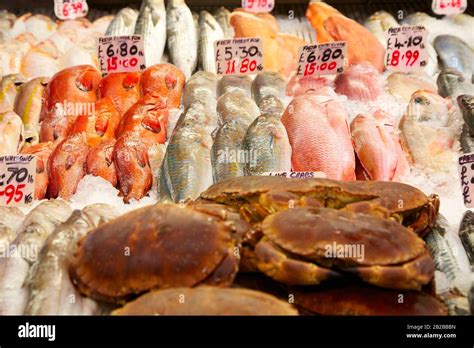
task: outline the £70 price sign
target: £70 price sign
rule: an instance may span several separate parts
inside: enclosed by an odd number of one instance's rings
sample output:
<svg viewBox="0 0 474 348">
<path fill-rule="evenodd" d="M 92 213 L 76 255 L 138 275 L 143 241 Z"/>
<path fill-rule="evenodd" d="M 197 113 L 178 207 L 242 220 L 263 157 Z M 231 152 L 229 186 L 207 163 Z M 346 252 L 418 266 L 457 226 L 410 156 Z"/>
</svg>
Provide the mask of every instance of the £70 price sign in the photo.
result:
<svg viewBox="0 0 474 348">
<path fill-rule="evenodd" d="M 432 4 L 432 8 L 433 12 L 439 15 L 454 15 L 462 13 L 466 10 L 467 6 L 467 0 L 433 0 Z"/>
<path fill-rule="evenodd" d="M 275 1 L 273 0 L 242 0 L 242 8 L 243 8 L 247 11 L 251 12 L 260 13 L 271 12 L 273 9 L 275 5 Z"/>
<path fill-rule="evenodd" d="M 25 205 L 32 202 L 34 195 L 34 183 L 36 167 L 36 157 L 33 155 L 15 155 L 13 156 L 0 156 L 0 206 L 12 206 Z"/>
<path fill-rule="evenodd" d="M 140 35 L 131 35 L 127 36 L 103 37 L 99 38 L 98 54 L 101 71 L 106 73 L 115 72 L 132 72 L 146 69 L 143 45 L 143 41 Z"/>
<path fill-rule="evenodd" d="M 55 4 L 54 9 L 56 17 L 62 20 L 74 19 L 86 16 L 88 12 L 88 6 L 86 0 L 55 0 Z"/>
<path fill-rule="evenodd" d="M 216 73 L 220 75 L 243 75 L 259 73 L 263 71 L 263 56 L 261 38 L 237 38 L 239 39 L 220 40 L 216 40 L 215 45 Z"/>
<path fill-rule="evenodd" d="M 299 55 L 297 75 L 300 76 L 327 75 L 341 73 L 344 67 L 345 59 L 347 52 L 346 42 L 340 41 L 342 42 L 335 42 L 323 44 L 301 46 L 299 50 Z"/>
<path fill-rule="evenodd" d="M 403 27 L 389 28 L 386 34 L 387 40 L 386 65 L 388 69 L 392 71 L 411 72 L 416 70 L 420 70 L 427 65 L 428 55 L 426 46 L 428 31 L 422 26 L 401 26 Z"/>
</svg>

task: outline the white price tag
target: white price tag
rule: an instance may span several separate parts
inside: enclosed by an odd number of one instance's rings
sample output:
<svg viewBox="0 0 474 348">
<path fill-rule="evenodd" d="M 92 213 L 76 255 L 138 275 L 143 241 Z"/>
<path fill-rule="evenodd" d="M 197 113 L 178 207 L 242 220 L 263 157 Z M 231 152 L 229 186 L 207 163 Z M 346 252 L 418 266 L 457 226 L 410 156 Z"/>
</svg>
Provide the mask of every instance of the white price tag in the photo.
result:
<svg viewBox="0 0 474 348">
<path fill-rule="evenodd" d="M 0 156 L 0 206 L 17 206 L 30 204 L 34 198 L 35 187 L 36 159 L 35 155 L 13 155 L 11 156 Z"/>
<path fill-rule="evenodd" d="M 408 72 L 420 71 L 427 65 L 428 57 L 428 53 L 426 47 L 428 32 L 423 26 L 403 26 L 401 27 L 389 28 L 386 34 L 387 40 L 386 55 L 385 60 L 387 69 L 391 71 Z"/>
<path fill-rule="evenodd" d="M 464 204 L 468 208 L 474 208 L 474 153 L 468 153 L 460 156 L 458 160 L 458 167 Z"/>
<path fill-rule="evenodd" d="M 299 48 L 298 56 L 299 58 L 298 63 L 297 76 L 313 76 L 328 75 L 342 73 L 345 65 L 345 59 L 347 56 L 347 46 L 345 41 L 341 41 L 339 42 L 334 42 L 322 44 L 306 45 Z"/>
<path fill-rule="evenodd" d="M 262 173 L 262 176 L 278 176 L 288 178 L 326 178 L 326 176 L 324 172 L 310 172 L 304 171 L 300 172 L 296 171 L 286 172 L 288 171 L 283 171 L 281 172 L 268 172 Z"/>
<path fill-rule="evenodd" d="M 271 12 L 274 8 L 275 4 L 275 0 L 242 0 L 241 4 L 244 9 L 249 12 L 260 13 L 264 13 Z"/>
<path fill-rule="evenodd" d="M 442 15 L 446 15 L 451 16 L 463 13 L 467 7 L 467 0 L 433 0 L 432 5 L 432 10 L 435 14 Z"/>
<path fill-rule="evenodd" d="M 263 60 L 263 56 L 262 43 L 260 38 L 239 38 L 235 39 L 217 40 L 214 45 L 215 50 L 216 71 L 218 75 L 240 75 L 255 74 L 263 71 L 264 67 Z"/>
<path fill-rule="evenodd" d="M 106 73 L 117 72 L 132 72 L 144 70 L 146 69 L 143 40 L 140 35 L 131 35 L 127 36 L 117 36 L 103 37 L 99 38 L 98 53 L 100 68 L 101 71 Z"/>
<path fill-rule="evenodd" d="M 86 0 L 54 0 L 55 4 L 54 6 L 54 10 L 56 17 L 62 20 L 70 20 L 87 16 L 88 10 L 88 5 Z"/>
</svg>

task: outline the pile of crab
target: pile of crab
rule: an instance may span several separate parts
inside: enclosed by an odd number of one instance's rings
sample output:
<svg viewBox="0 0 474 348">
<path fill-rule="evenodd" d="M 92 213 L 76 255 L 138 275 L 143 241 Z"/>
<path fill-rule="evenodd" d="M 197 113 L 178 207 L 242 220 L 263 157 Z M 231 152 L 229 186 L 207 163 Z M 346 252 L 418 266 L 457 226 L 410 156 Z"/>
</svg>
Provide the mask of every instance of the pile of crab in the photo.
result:
<svg viewBox="0 0 474 348">
<path fill-rule="evenodd" d="M 133 211 L 95 229 L 81 240 L 70 266 L 70 276 L 81 293 L 96 300 L 116 304 L 113 314 L 189 314 L 292 315 L 297 314 L 352 315 L 441 315 L 447 313 L 446 306 L 436 298 L 433 288 L 434 262 L 422 237 L 429 233 L 435 221 L 439 206 L 438 196 L 428 196 L 412 186 L 390 182 L 346 182 L 321 179 L 290 179 L 279 177 L 242 177 L 222 181 L 210 187 L 195 201 L 177 205 L 161 204 Z"/>
</svg>

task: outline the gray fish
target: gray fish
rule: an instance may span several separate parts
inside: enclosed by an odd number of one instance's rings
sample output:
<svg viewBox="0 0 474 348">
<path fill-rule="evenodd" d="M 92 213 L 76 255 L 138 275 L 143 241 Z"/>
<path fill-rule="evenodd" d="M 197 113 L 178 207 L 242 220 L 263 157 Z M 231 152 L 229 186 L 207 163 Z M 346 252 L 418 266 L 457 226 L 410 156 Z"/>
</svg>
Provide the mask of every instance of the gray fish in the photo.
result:
<svg viewBox="0 0 474 348">
<path fill-rule="evenodd" d="M 147 149 L 149 162 L 152 174 L 152 188 L 153 192 L 159 192 L 159 182 L 161 166 L 163 161 L 164 155 L 166 149 L 166 145 L 155 143 Z"/>
<path fill-rule="evenodd" d="M 9 249 L 15 246 L 13 253 L 9 257 L 0 259 L 0 315 L 22 315 L 26 308 L 30 292 L 29 287 L 25 284 L 31 265 L 36 261 L 45 241 L 58 225 L 67 220 L 73 211 L 65 201 L 57 199 L 43 202 L 28 214 L 19 228 L 17 237 L 11 244 Z"/>
<path fill-rule="evenodd" d="M 184 110 L 184 111 L 180 116 L 176 124 L 175 130 L 180 127 L 187 126 L 192 126 L 196 124 L 202 126 L 206 130 L 208 134 L 211 134 L 218 124 L 217 116 L 215 112 L 211 112 L 202 104 L 198 102 L 194 102 Z"/>
<path fill-rule="evenodd" d="M 248 160 L 245 164 L 245 171 L 246 175 L 260 175 L 266 172 L 270 172 L 291 171 L 291 148 L 286 130 L 280 119 L 280 115 L 261 115 L 255 119 L 248 129 L 244 141 L 245 151 L 248 156 Z"/>
<path fill-rule="evenodd" d="M 231 12 L 227 9 L 223 7 L 221 7 L 214 12 L 214 16 L 221 27 L 223 31 L 225 39 L 232 39 L 234 36 L 234 30 L 232 26 L 230 24 L 230 20 Z"/>
<path fill-rule="evenodd" d="M 110 23 L 105 33 L 105 36 L 117 36 L 132 35 L 134 32 L 136 21 L 139 13 L 135 10 L 127 7 L 122 9 L 118 12 Z"/>
<path fill-rule="evenodd" d="M 459 228 L 459 235 L 462 242 L 471 265 L 471 269 L 474 269 L 474 212 L 468 210 L 465 212 Z"/>
<path fill-rule="evenodd" d="M 24 215 L 21 210 L 15 207 L 0 207 L 0 255 L 3 255 L 12 241 L 16 238 L 16 233 L 18 228 L 23 221 Z"/>
<path fill-rule="evenodd" d="M 470 81 L 466 80 L 465 76 L 457 70 L 451 69 L 447 69 L 441 71 L 437 79 L 437 83 L 438 89 L 439 94 L 444 97 L 449 97 L 456 98 L 462 94 L 467 94 L 474 95 L 474 85 Z"/>
<path fill-rule="evenodd" d="M 474 70 L 474 52 L 467 44 L 457 37 L 450 35 L 439 35 L 434 41 L 434 45 L 444 69 L 454 69 L 462 73 L 468 81 L 472 82 Z"/>
<path fill-rule="evenodd" d="M 464 121 L 467 126 L 469 130 L 471 135 L 474 135 L 474 96 L 470 95 L 461 95 L 457 97 L 457 99 L 460 109 L 461 109 Z"/>
<path fill-rule="evenodd" d="M 252 95 L 257 104 L 260 104 L 261 99 L 267 96 L 274 96 L 281 99 L 285 97 L 286 82 L 284 78 L 277 72 L 263 72 L 265 73 L 258 74 L 254 80 L 253 80 L 251 89 L 252 91 Z"/>
<path fill-rule="evenodd" d="M 215 131 L 214 142 L 212 148 L 211 156 L 213 167 L 213 175 L 214 183 L 230 178 L 244 175 L 245 152 L 244 149 L 244 138 L 246 134 L 246 126 L 241 122 L 235 119 L 232 119 L 224 124 Z"/>
<path fill-rule="evenodd" d="M 214 73 L 200 71 L 192 75 L 190 79 L 186 82 L 183 95 L 183 107 L 188 108 L 192 103 L 198 102 L 202 104 L 208 110 L 215 113 L 217 101 L 216 102 L 217 94 L 217 90 L 218 76 Z"/>
<path fill-rule="evenodd" d="M 167 39 L 168 49 L 171 61 L 175 65 L 184 73 L 187 79 L 191 76 L 197 65 L 198 43 L 198 38 L 193 18 L 191 11 L 184 1 L 185 0 L 169 0 L 167 11 Z"/>
<path fill-rule="evenodd" d="M 67 221 L 57 227 L 46 241 L 36 261 L 32 266 L 27 282 L 29 284 L 31 293 L 25 314 L 30 315 L 92 315 L 98 313 L 98 304 L 93 300 L 82 296 L 75 288 L 69 276 L 68 269 L 70 259 L 76 250 L 78 241 L 91 230 L 118 216 L 113 207 L 105 204 L 97 204 L 86 207 L 82 210 L 75 210 Z"/>
<path fill-rule="evenodd" d="M 219 116 L 219 124 L 222 124 L 232 119 L 237 119 L 244 123 L 247 126 L 255 120 L 260 114 L 260 110 L 254 101 L 248 96 L 240 90 L 233 90 L 221 95 L 218 100 L 216 109 Z"/>
<path fill-rule="evenodd" d="M 462 151 L 465 154 L 474 152 L 474 139 L 471 135 L 469 129 L 466 124 L 464 124 L 460 138 L 460 143 Z"/>
<path fill-rule="evenodd" d="M 249 97 L 252 96 L 251 92 L 252 80 L 249 76 L 225 75 L 220 80 L 217 87 L 217 92 L 218 96 L 222 96 L 224 94 L 228 92 L 236 91 L 240 91 L 244 93 Z"/>
<path fill-rule="evenodd" d="M 273 95 L 268 95 L 260 99 L 260 101 L 258 105 L 261 114 L 269 114 L 282 115 L 285 109 L 283 105 L 283 104 L 279 98 Z"/>
<path fill-rule="evenodd" d="M 209 12 L 205 11 L 201 11 L 199 17 L 199 56 L 200 66 L 203 71 L 207 71 L 215 73 L 216 69 L 214 47 L 214 41 L 224 39 L 224 34 L 219 24 L 213 16 Z"/>
</svg>

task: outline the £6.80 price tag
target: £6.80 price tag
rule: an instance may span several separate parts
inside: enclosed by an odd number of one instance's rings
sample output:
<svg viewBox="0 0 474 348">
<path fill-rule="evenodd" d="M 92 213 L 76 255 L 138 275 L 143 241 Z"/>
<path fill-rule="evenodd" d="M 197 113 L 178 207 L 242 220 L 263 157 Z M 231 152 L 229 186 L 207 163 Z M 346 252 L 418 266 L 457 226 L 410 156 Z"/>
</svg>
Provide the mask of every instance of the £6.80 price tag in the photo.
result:
<svg viewBox="0 0 474 348">
<path fill-rule="evenodd" d="M 469 153 L 460 156 L 458 160 L 458 167 L 460 178 L 463 198 L 464 204 L 467 208 L 474 208 L 474 199 L 473 195 L 474 185 L 474 153 Z"/>
<path fill-rule="evenodd" d="M 339 42 L 334 42 L 323 44 L 307 45 L 299 48 L 299 59 L 298 63 L 297 76 L 327 75 L 341 73 L 344 67 L 345 58 L 347 55 L 347 49 L 346 42 L 341 41 Z"/>
<path fill-rule="evenodd" d="M 132 72 L 146 69 L 145 59 L 144 54 L 143 41 L 140 35 L 130 35 L 128 36 L 117 36 L 103 37 L 99 38 L 98 53 L 100 68 L 101 71 L 106 73 L 115 72 Z"/>
<path fill-rule="evenodd" d="M 238 39 L 217 40 L 214 45 L 215 49 L 216 73 L 220 75 L 240 75 L 255 74 L 263 71 L 263 56 L 261 38 L 236 38 Z"/>
<path fill-rule="evenodd" d="M 36 168 L 36 157 L 33 155 L 13 155 L 11 156 L 0 156 L 0 206 L 16 206 L 29 204 L 33 201 L 35 188 L 34 184 Z"/>
<path fill-rule="evenodd" d="M 270 12 L 274 9 L 275 4 L 275 0 L 242 0 L 242 8 L 249 12 L 261 13 Z"/>
<path fill-rule="evenodd" d="M 466 10 L 467 6 L 467 0 L 433 0 L 432 5 L 432 10 L 435 14 L 442 15 L 454 15 L 462 13 Z"/>
<path fill-rule="evenodd" d="M 386 65 L 387 69 L 391 71 L 412 72 L 416 70 L 420 70 L 427 65 L 428 55 L 426 47 L 428 31 L 422 26 L 403 26 L 401 27 L 389 28 L 386 34 L 387 38 Z"/>
<path fill-rule="evenodd" d="M 57 18 L 64 20 L 70 19 L 70 20 L 86 16 L 88 12 L 88 5 L 86 0 L 55 0 L 54 12 Z"/>
</svg>

